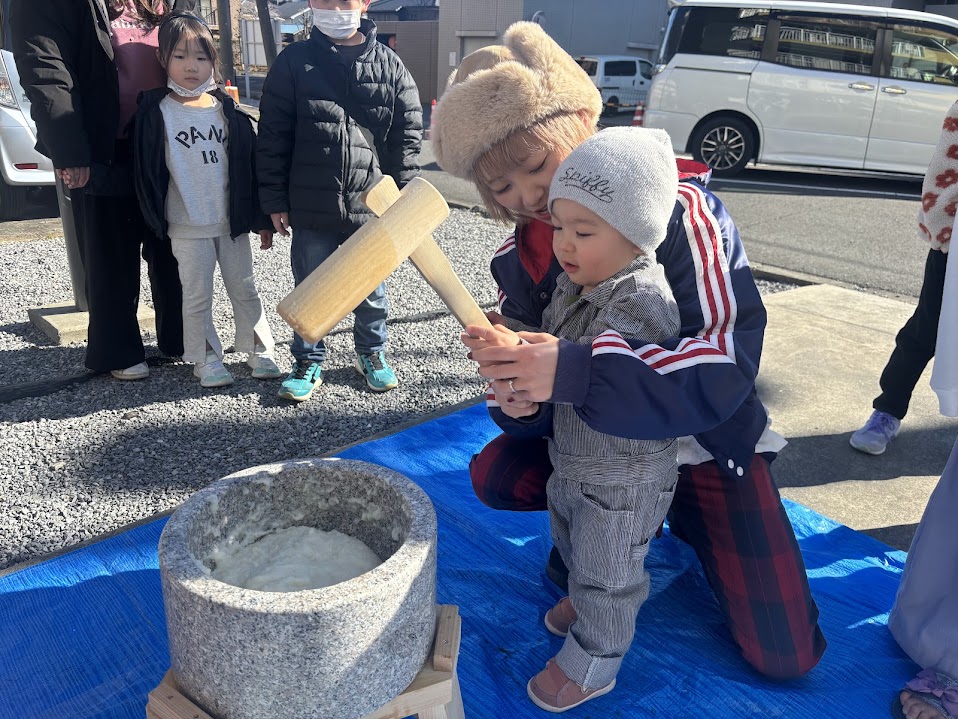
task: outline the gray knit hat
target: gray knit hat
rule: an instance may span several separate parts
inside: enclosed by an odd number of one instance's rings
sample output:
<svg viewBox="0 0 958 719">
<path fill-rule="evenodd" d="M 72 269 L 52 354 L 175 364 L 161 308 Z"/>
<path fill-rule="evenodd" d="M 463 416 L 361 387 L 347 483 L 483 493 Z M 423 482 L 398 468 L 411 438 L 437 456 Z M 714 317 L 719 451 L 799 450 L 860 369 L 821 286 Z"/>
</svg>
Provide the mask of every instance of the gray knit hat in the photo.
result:
<svg viewBox="0 0 958 719">
<path fill-rule="evenodd" d="M 647 254 L 652 254 L 666 237 L 668 224 L 676 202 L 678 187 L 678 173 L 670 138 L 664 130 L 647 128 L 609 128 L 598 133 L 575 149 L 558 168 L 552 181 L 549 199 L 550 212 L 556 199 L 568 199 L 580 204 L 599 216 Z"/>
</svg>

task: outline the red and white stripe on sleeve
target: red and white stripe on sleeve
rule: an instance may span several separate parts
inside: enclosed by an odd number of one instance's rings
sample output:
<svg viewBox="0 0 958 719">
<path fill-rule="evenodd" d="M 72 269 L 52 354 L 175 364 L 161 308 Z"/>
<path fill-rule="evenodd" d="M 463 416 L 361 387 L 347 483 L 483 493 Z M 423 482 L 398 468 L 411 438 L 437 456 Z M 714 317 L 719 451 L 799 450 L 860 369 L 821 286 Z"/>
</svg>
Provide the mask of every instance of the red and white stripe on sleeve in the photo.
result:
<svg viewBox="0 0 958 719">
<path fill-rule="evenodd" d="M 702 189 L 693 184 L 682 183 L 679 187 L 678 198 L 684 209 L 683 214 L 685 229 L 696 271 L 697 292 L 704 325 L 696 336 L 683 338 L 674 349 L 670 350 L 651 343 L 635 349 L 616 331 L 606 331 L 592 342 L 592 355 L 617 354 L 631 356 L 642 361 L 653 370 L 663 375 L 696 365 L 720 363 L 735 364 L 736 356 L 733 338 L 737 315 L 737 306 L 718 222 L 709 208 Z"/>
<path fill-rule="evenodd" d="M 691 183 L 679 185 L 678 199 L 685 209 L 683 215 L 685 228 L 696 270 L 697 289 L 704 326 L 696 336 L 716 347 L 734 363 L 736 359 L 734 342 L 732 337 L 737 319 L 737 306 L 722 239 L 721 229 L 717 220 L 709 208 L 702 189 Z M 689 352 L 697 352 L 698 348 L 690 347 Z"/>
<path fill-rule="evenodd" d="M 516 248 L 516 235 L 513 234 L 497 249 L 493 256 L 493 260 L 507 254 Z"/>
<path fill-rule="evenodd" d="M 592 352 L 593 357 L 604 354 L 620 354 L 630 356 L 642 361 L 652 369 L 663 375 L 698 364 L 719 363 L 733 363 L 732 359 L 714 345 L 700 338 L 683 338 L 674 350 L 668 350 L 658 345 L 650 344 L 633 349 L 625 339 L 617 332 L 610 330 L 593 339 Z"/>
<path fill-rule="evenodd" d="M 506 239 L 506 240 L 496 251 L 493 256 L 493 260 L 506 255 L 516 249 L 516 234 L 514 233 Z M 497 300 L 498 303 L 497 310 L 502 315 L 504 306 L 508 298 L 500 286 L 498 287 Z"/>
</svg>

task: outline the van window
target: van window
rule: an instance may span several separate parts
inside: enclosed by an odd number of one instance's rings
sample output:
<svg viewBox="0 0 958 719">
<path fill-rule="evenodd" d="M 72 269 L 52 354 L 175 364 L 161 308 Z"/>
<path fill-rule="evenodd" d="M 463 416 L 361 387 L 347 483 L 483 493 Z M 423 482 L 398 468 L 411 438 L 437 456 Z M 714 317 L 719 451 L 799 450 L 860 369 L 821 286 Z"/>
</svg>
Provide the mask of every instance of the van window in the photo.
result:
<svg viewBox="0 0 958 719">
<path fill-rule="evenodd" d="M 598 62 L 592 59 L 580 58 L 577 62 L 582 69 L 591 77 L 595 77 L 597 72 Z"/>
<path fill-rule="evenodd" d="M 672 33 L 682 33 L 676 49 L 680 53 L 760 59 L 770 11 L 763 9 L 728 8 L 693 7 L 688 9 L 683 23 L 678 16 L 672 26 Z"/>
<path fill-rule="evenodd" d="M 934 26 L 916 25 L 893 25 L 892 30 L 891 64 L 884 76 L 894 79 L 920 81 L 934 84 L 955 85 L 958 81 L 958 35 L 954 31 Z"/>
<path fill-rule="evenodd" d="M 651 63 L 643 62 L 639 62 L 639 69 L 641 76 L 647 80 L 651 80 L 653 75 L 652 74 L 652 67 Z"/>
<path fill-rule="evenodd" d="M 775 54 L 775 63 L 794 67 L 866 75 L 872 74 L 878 28 L 877 23 L 841 17 L 822 18 L 797 15 L 781 15 L 777 50 Z"/>
<path fill-rule="evenodd" d="M 10 16 L 10 8 L 11 0 L 2 0 L 0 3 L 0 48 L 13 52 L 11 32 L 8 20 Z"/>
<path fill-rule="evenodd" d="M 605 64 L 605 76 L 620 77 L 634 77 L 636 74 L 636 61 L 607 61 Z"/>
</svg>

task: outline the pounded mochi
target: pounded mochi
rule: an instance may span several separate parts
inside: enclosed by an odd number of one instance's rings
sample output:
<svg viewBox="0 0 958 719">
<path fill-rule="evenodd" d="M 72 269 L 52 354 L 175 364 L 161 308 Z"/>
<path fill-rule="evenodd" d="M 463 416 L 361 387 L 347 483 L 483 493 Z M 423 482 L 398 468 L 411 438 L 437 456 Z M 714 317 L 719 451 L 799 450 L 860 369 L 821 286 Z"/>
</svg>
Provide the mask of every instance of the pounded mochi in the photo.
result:
<svg viewBox="0 0 958 719">
<path fill-rule="evenodd" d="M 241 542 L 229 542 L 214 548 L 205 564 L 214 566 L 210 576 L 225 583 L 248 589 L 272 592 L 287 592 L 321 588 L 340 583 L 364 574 L 382 563 L 376 554 L 362 541 L 334 530 L 328 532 L 305 526 L 296 526 L 266 533 L 244 532 L 248 540 Z"/>
</svg>

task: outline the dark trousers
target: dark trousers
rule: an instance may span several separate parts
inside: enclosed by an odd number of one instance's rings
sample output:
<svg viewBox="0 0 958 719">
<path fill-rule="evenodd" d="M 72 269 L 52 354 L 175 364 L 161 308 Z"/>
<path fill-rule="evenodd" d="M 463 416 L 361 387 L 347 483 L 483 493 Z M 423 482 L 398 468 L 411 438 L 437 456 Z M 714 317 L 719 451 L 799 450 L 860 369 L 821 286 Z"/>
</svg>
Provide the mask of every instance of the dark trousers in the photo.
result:
<svg viewBox="0 0 958 719">
<path fill-rule="evenodd" d="M 386 323 L 388 312 L 388 301 L 384 281 L 354 309 L 354 323 L 353 332 L 355 347 L 358 354 L 367 355 L 381 351 L 385 348 L 388 332 Z M 348 237 L 339 232 L 305 229 L 294 230 L 291 248 L 291 264 L 295 285 L 299 285 L 337 250 Z M 308 360 L 322 364 L 326 356 L 326 346 L 323 338 L 312 344 L 295 332 L 290 351 L 296 360 Z"/>
<path fill-rule="evenodd" d="M 797 678 L 819 663 L 827 644 L 818 623 L 818 609 L 812 597 L 801 553 L 764 455 L 755 455 L 746 475 L 734 481 L 723 476 L 715 462 L 681 467 L 669 518 L 672 534 L 692 546 L 721 608 L 732 637 L 747 662 L 764 675 L 778 679 Z M 546 510 L 546 483 L 552 471 L 545 440 L 517 440 L 501 434 L 472 459 L 470 470 L 474 490 L 481 501 L 492 508 L 522 511 Z"/>
<path fill-rule="evenodd" d="M 136 314 L 140 290 L 140 253 L 147 263 L 155 312 L 159 351 L 170 356 L 181 356 L 183 352 L 182 311 L 182 293 L 177 266 L 169 239 L 159 240 L 145 225 L 136 197 L 95 195 L 81 191 L 74 191 L 72 197 L 79 249 L 86 279 L 86 292 L 89 310 L 88 344 L 85 364 L 91 371 L 102 372 L 130 367 L 144 361 L 145 353 Z"/>
<path fill-rule="evenodd" d="M 873 401 L 873 408 L 901 419 L 905 418 L 913 391 L 925 368 L 935 353 L 939 321 L 948 255 L 938 250 L 930 250 L 927 257 L 919 300 L 913 315 L 900 330 L 896 338 L 896 346 L 880 378 L 881 394 Z"/>
</svg>

